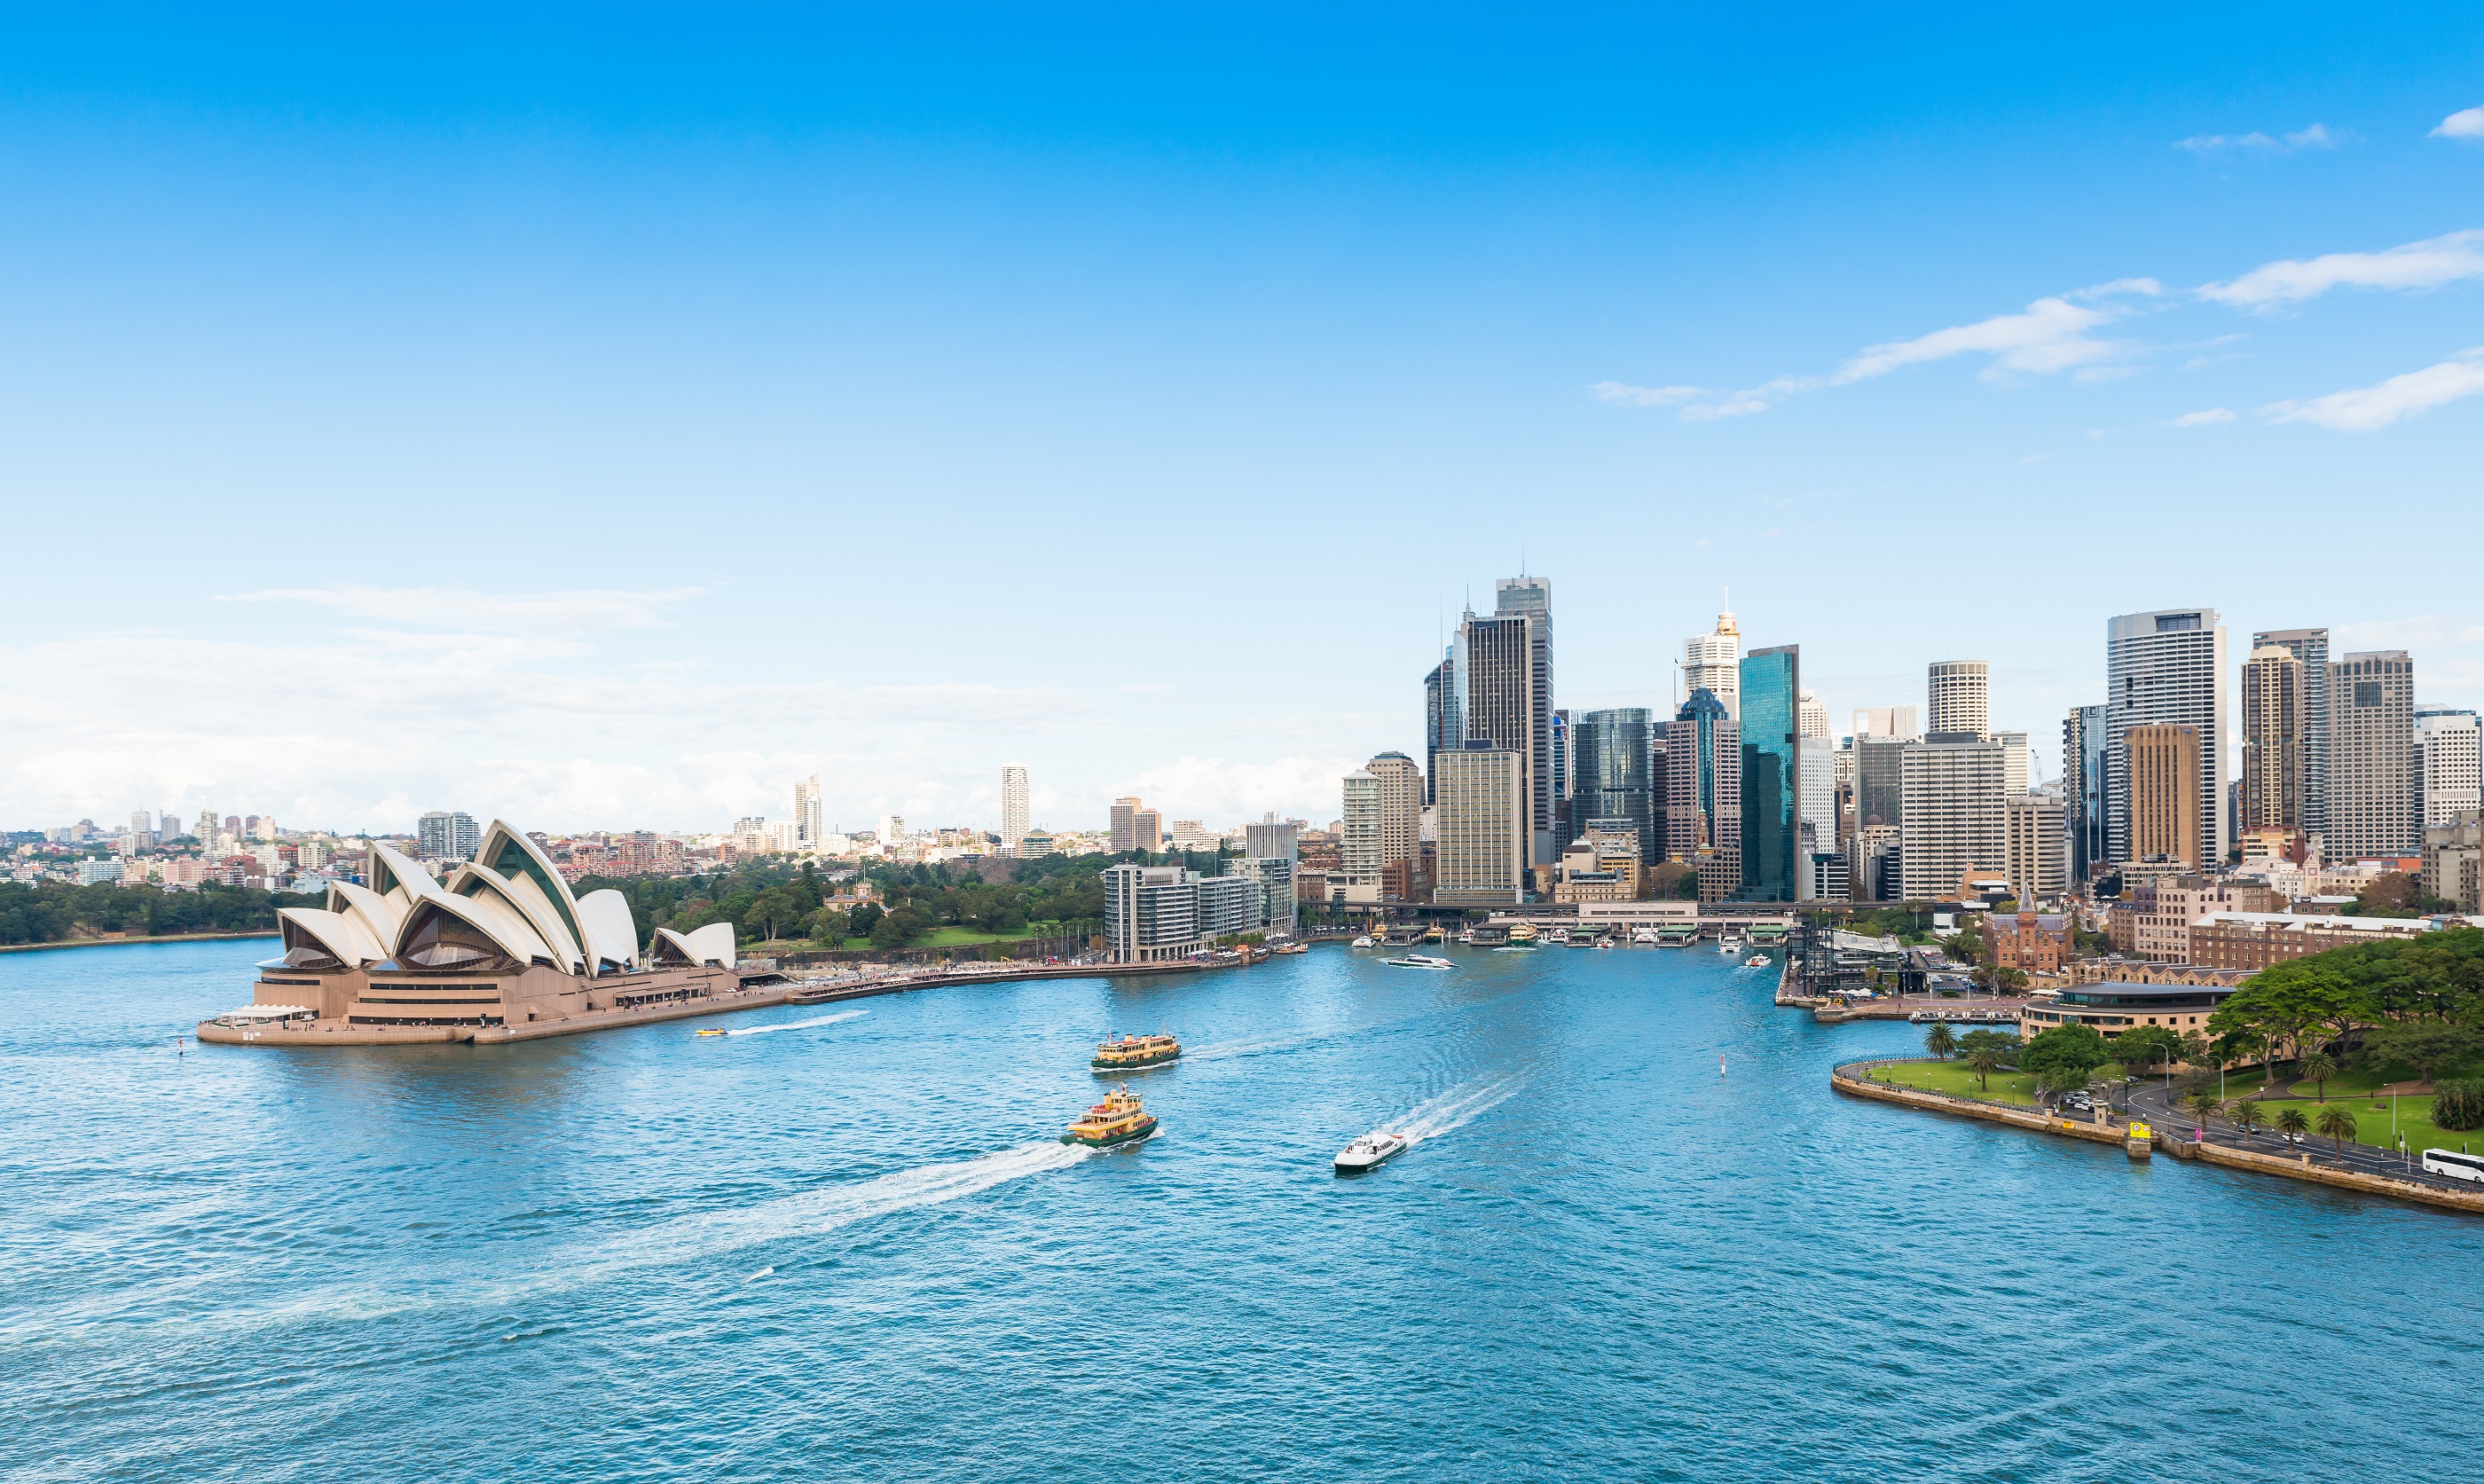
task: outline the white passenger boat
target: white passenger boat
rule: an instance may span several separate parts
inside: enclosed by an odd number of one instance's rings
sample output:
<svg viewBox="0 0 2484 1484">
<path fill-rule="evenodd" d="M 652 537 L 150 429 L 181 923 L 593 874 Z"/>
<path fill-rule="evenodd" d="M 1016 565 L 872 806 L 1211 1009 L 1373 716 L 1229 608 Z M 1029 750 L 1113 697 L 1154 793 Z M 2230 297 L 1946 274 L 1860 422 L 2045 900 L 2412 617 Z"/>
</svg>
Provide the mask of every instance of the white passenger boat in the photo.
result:
<svg viewBox="0 0 2484 1484">
<path fill-rule="evenodd" d="M 1641 927 L 1633 931 L 1631 941 L 1635 945 L 1653 945 L 1660 941 L 1655 928 Z"/>
<path fill-rule="evenodd" d="M 1390 966 L 1436 970 L 1450 970 L 1456 965 L 1448 958 L 1417 954 L 1408 954 L 1402 957 L 1384 959 L 1386 965 Z"/>
<path fill-rule="evenodd" d="M 1717 952 L 1724 955 L 1735 955 L 1742 952 L 1742 944 L 1739 938 L 1727 936 L 1719 939 Z"/>
<path fill-rule="evenodd" d="M 1361 935 L 1353 939 L 1350 946 L 1355 949 L 1372 949 L 1375 945 L 1374 940 L 1366 935 Z"/>
<path fill-rule="evenodd" d="M 1360 1174 L 1373 1169 L 1408 1147 L 1410 1142 L 1403 1134 L 1390 1131 L 1375 1131 L 1358 1138 L 1335 1157 L 1335 1169 L 1339 1174 Z"/>
</svg>

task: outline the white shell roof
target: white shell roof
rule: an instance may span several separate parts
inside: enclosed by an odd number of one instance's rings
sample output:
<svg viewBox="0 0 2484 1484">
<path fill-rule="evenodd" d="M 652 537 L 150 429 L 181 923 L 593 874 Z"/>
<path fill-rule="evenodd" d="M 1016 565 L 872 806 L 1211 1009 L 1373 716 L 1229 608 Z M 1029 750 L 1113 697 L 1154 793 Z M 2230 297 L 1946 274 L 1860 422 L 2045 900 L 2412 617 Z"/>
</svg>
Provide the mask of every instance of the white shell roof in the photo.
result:
<svg viewBox="0 0 2484 1484">
<path fill-rule="evenodd" d="M 634 921 L 627 900 L 618 890 L 605 888 L 578 900 L 580 924 L 595 940 L 591 953 L 601 961 L 634 967 L 639 958 Z"/>
<path fill-rule="evenodd" d="M 351 968 L 389 958 L 389 946 L 358 917 L 318 908 L 287 907 L 279 909 L 280 920 L 292 924 Z"/>
</svg>

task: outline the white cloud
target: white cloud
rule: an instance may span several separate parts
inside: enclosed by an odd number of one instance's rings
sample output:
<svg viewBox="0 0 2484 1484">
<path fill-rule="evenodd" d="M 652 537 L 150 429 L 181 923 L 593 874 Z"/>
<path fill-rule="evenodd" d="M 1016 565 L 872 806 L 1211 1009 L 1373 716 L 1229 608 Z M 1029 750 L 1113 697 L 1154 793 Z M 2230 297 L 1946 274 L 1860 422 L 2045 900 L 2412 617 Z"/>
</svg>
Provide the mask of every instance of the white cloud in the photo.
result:
<svg viewBox="0 0 2484 1484">
<path fill-rule="evenodd" d="M 2229 422 L 2235 419 L 2236 415 L 2228 408 L 2218 407 L 2186 414 L 2170 419 L 2169 426 L 2185 428 Z"/>
<path fill-rule="evenodd" d="M 2460 352 L 2457 357 L 2423 369 L 2390 378 L 2372 387 L 2344 391 L 2309 400 L 2279 402 L 2259 409 L 2262 416 L 2275 422 L 2304 421 L 2341 431 L 2372 431 L 2455 400 L 2484 392 L 2484 346 Z"/>
<path fill-rule="evenodd" d="M 2374 253 L 2337 253 L 2309 259 L 2273 261 L 2228 283 L 2203 285 L 2198 292 L 2206 299 L 2235 307 L 2260 309 L 2314 298 L 2338 286 L 2406 291 L 2428 289 L 2464 280 L 2484 277 L 2484 230 L 2468 229 Z"/>
<path fill-rule="evenodd" d="M 1643 388 L 1611 381 L 1593 384 L 1589 391 L 1600 400 L 1613 404 L 1644 407 L 1675 405 L 1707 394 L 1704 389 L 1686 386 L 1656 388 Z"/>
<path fill-rule="evenodd" d="M 1118 792 L 1142 797 L 1162 808 L 1168 818 L 1196 818 L 1211 823 L 1255 819 L 1275 799 L 1322 799 L 1308 817 L 1317 825 L 1336 818 L 1340 804 L 1340 778 L 1364 765 L 1364 758 L 1292 756 L 1260 765 L 1185 755 L 1175 762 L 1124 778 Z"/>
<path fill-rule="evenodd" d="M 345 615 L 399 623 L 529 635 L 580 635 L 618 629 L 645 628 L 662 622 L 665 610 L 703 594 L 700 588 L 651 590 L 586 590 L 507 595 L 454 588 L 382 588 L 361 585 L 338 585 L 321 588 L 284 588 L 218 596 L 217 602 L 251 604 L 297 604 L 332 609 Z"/>
<path fill-rule="evenodd" d="M 2260 152 L 2285 153 L 2304 148 L 2332 148 L 2353 136 L 2333 131 L 2316 121 L 2305 128 L 2277 137 L 2258 131 L 2235 135 L 2200 135 L 2177 141 L 2174 148 L 2198 153 L 2212 154 L 2234 150 Z"/>
<path fill-rule="evenodd" d="M 2484 105 L 2454 112 L 2445 118 L 2428 136 L 2457 140 L 2484 140 Z"/>
</svg>

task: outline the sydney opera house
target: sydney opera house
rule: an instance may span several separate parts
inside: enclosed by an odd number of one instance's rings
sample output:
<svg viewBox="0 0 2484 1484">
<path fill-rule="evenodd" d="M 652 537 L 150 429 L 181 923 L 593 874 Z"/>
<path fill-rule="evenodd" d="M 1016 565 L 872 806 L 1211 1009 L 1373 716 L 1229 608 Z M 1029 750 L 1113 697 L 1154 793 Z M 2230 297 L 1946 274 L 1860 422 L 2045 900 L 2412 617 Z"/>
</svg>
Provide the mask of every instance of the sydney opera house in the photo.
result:
<svg viewBox="0 0 2484 1484">
<path fill-rule="evenodd" d="M 644 1012 L 694 1013 L 741 991 L 732 924 L 722 922 L 684 934 L 658 928 L 642 949 L 627 900 L 609 888 L 576 897 L 536 842 L 495 820 L 472 861 L 460 864 L 442 881 L 395 850 L 374 844 L 365 885 L 333 884 L 325 907 L 280 910 L 283 956 L 260 962 L 253 1004 L 200 1025 L 201 1040 L 310 1044 L 521 1039 L 641 1018 Z"/>
</svg>

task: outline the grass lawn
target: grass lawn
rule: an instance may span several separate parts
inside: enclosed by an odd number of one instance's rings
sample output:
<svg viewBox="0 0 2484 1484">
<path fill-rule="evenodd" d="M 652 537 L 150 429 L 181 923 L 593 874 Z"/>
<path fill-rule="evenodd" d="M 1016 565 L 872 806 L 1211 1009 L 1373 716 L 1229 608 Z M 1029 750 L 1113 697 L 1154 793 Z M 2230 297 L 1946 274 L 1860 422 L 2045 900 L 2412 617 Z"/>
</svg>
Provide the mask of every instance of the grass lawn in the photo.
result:
<svg viewBox="0 0 2484 1484">
<path fill-rule="evenodd" d="M 1979 1088 L 1976 1074 L 1957 1062 L 1917 1061 L 1873 1068 L 1871 1079 L 1892 1085 L 2031 1107 L 2038 1100 L 2034 1077 L 2029 1074 L 1997 1070 L 1990 1075 L 1988 1088 Z"/>
<path fill-rule="evenodd" d="M 1000 942 L 1017 942 L 1043 935 L 1033 927 L 997 933 L 985 932 L 961 927 L 942 928 L 919 939 L 909 946 L 913 948 L 942 948 L 973 946 Z"/>
<path fill-rule="evenodd" d="M 2484 1130 L 2454 1131 L 2438 1129 L 2430 1121 L 2431 1097 L 2400 1097 L 2396 1099 L 2396 1126 L 2418 1155 L 2425 1147 L 2484 1150 Z M 2339 1096 L 2333 1081 L 2329 1106 L 2344 1106 L 2356 1115 L 2358 1129 L 2355 1142 L 2392 1149 L 2390 1100 L 2384 1098 L 2376 1104 L 2368 1096 Z M 2279 1111 L 2287 1107 L 2300 1107 L 2308 1119 L 2317 1120 L 2322 1105 L 2308 1098 L 2263 1101 L 2254 1104 L 2264 1120 L 2274 1119 Z M 2325 1145 L 2327 1141 L 2317 1134 L 2310 1136 L 2315 1145 Z"/>
</svg>

